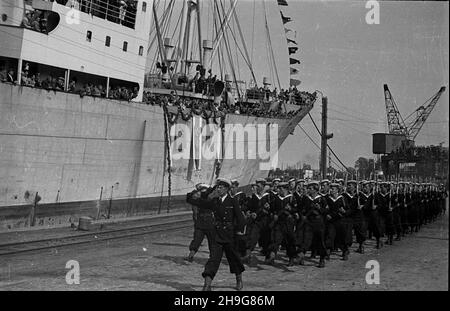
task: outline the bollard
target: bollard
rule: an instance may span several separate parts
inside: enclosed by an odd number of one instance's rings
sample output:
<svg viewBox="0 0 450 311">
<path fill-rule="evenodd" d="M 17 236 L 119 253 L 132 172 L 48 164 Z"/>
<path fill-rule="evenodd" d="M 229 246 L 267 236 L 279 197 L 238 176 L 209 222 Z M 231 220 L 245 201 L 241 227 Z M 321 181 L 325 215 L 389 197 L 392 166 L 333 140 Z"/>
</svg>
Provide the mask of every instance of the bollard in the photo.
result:
<svg viewBox="0 0 450 311">
<path fill-rule="evenodd" d="M 90 217 L 80 217 L 79 219 L 78 230 L 89 231 L 91 227 L 92 223 L 92 218 Z"/>
</svg>

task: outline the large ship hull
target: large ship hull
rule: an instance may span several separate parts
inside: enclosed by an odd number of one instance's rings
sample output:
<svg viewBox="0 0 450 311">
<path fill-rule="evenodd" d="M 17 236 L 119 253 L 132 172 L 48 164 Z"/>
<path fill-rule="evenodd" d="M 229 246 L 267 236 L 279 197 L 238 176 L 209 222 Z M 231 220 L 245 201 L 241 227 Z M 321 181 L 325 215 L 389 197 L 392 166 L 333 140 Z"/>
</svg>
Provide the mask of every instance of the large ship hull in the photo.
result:
<svg viewBox="0 0 450 311">
<path fill-rule="evenodd" d="M 218 172 L 216 158 L 195 163 L 190 159 L 168 161 L 167 140 L 171 140 L 169 123 L 165 123 L 163 107 L 90 97 L 81 97 L 77 95 L 0 83 L 0 230 L 31 226 L 63 225 L 75 221 L 82 216 L 97 218 L 111 218 L 128 217 L 163 212 L 184 207 L 184 196 L 198 182 L 210 183 L 217 177 L 238 179 L 241 186 L 246 186 L 257 178 L 267 177 L 268 170 L 261 170 L 259 159 L 224 159 Z M 280 146 L 295 127 L 311 109 L 312 105 L 303 107 L 292 119 L 261 118 L 232 114 L 225 115 L 225 124 L 278 124 L 278 145 Z M 192 119 L 179 121 L 191 127 Z M 35 204 L 37 195 L 41 199 Z"/>
</svg>

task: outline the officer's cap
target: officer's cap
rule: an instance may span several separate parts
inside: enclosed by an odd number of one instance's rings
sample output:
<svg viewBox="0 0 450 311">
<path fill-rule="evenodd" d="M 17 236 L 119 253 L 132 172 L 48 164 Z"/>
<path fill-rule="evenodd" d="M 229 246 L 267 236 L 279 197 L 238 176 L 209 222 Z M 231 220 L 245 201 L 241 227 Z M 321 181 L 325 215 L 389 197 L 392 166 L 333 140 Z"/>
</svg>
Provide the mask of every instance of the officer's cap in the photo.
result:
<svg viewBox="0 0 450 311">
<path fill-rule="evenodd" d="M 303 179 L 297 179 L 296 181 L 297 185 L 299 183 L 305 183 L 305 180 Z"/>
<path fill-rule="evenodd" d="M 350 180 L 346 182 L 348 183 L 346 184 L 355 184 L 356 186 L 357 182 L 356 180 Z"/>
<path fill-rule="evenodd" d="M 328 183 L 329 185 L 330 181 L 328 179 L 324 179 L 320 181 L 320 184 Z"/>
<path fill-rule="evenodd" d="M 288 180 L 288 183 L 295 182 L 296 181 L 295 178 L 292 178 Z"/>
<path fill-rule="evenodd" d="M 231 187 L 231 181 L 225 178 L 218 178 L 216 182 L 217 185 L 222 185 L 228 187 L 228 188 Z"/>
<path fill-rule="evenodd" d="M 259 183 L 265 184 L 266 182 L 267 181 L 263 178 L 260 178 L 256 179 L 256 181 L 257 185 Z"/>
<path fill-rule="evenodd" d="M 275 182 L 281 182 L 281 179 L 279 178 L 275 178 L 271 181 L 274 183 Z"/>
<path fill-rule="evenodd" d="M 195 187 L 197 190 L 201 190 L 208 189 L 210 186 L 207 184 L 203 183 L 199 183 L 195 185 Z"/>
</svg>

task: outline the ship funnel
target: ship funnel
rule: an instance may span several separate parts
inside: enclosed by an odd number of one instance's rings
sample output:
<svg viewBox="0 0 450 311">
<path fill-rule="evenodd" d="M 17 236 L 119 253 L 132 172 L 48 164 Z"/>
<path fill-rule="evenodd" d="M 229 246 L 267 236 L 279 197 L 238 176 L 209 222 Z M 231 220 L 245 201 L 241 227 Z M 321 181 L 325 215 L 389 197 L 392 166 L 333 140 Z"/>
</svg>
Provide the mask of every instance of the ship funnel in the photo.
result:
<svg viewBox="0 0 450 311">
<path fill-rule="evenodd" d="M 203 40 L 203 67 L 206 69 L 207 66 L 209 66 L 211 59 L 213 45 L 212 41 L 208 40 Z M 209 69 L 208 67 L 207 69 Z"/>
</svg>

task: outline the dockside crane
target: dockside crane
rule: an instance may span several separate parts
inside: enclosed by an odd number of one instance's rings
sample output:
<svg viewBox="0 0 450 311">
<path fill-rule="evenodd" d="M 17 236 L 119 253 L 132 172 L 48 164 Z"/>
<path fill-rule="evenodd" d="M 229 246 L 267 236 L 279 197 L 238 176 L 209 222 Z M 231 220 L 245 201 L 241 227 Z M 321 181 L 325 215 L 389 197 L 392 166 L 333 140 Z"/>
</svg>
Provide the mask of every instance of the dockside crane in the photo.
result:
<svg viewBox="0 0 450 311">
<path fill-rule="evenodd" d="M 430 168 L 436 164 L 436 159 L 431 159 L 430 156 L 424 156 L 419 152 L 421 147 L 416 148 L 414 141 L 428 118 L 435 107 L 439 99 L 446 88 L 442 86 L 437 93 L 436 93 L 423 104 L 413 111 L 407 118 L 403 119 L 388 87 L 387 84 L 384 84 L 385 103 L 389 133 L 377 133 L 373 134 L 373 153 L 381 155 L 382 170 L 385 175 L 390 181 L 392 176 L 397 176 L 397 181 L 400 175 L 400 163 L 414 163 L 414 175 L 419 174 L 419 170 L 428 177 L 437 177 L 433 175 L 434 169 Z M 411 172 L 404 171 L 403 174 L 408 175 L 411 179 Z"/>
<path fill-rule="evenodd" d="M 422 105 L 420 106 L 405 119 L 403 119 L 392 96 L 392 95 L 386 83 L 384 86 L 385 102 L 389 132 L 391 134 L 404 135 L 408 141 L 414 141 L 421 129 L 433 110 L 442 94 L 446 89 L 443 85 L 437 93 L 436 93 Z"/>
</svg>

